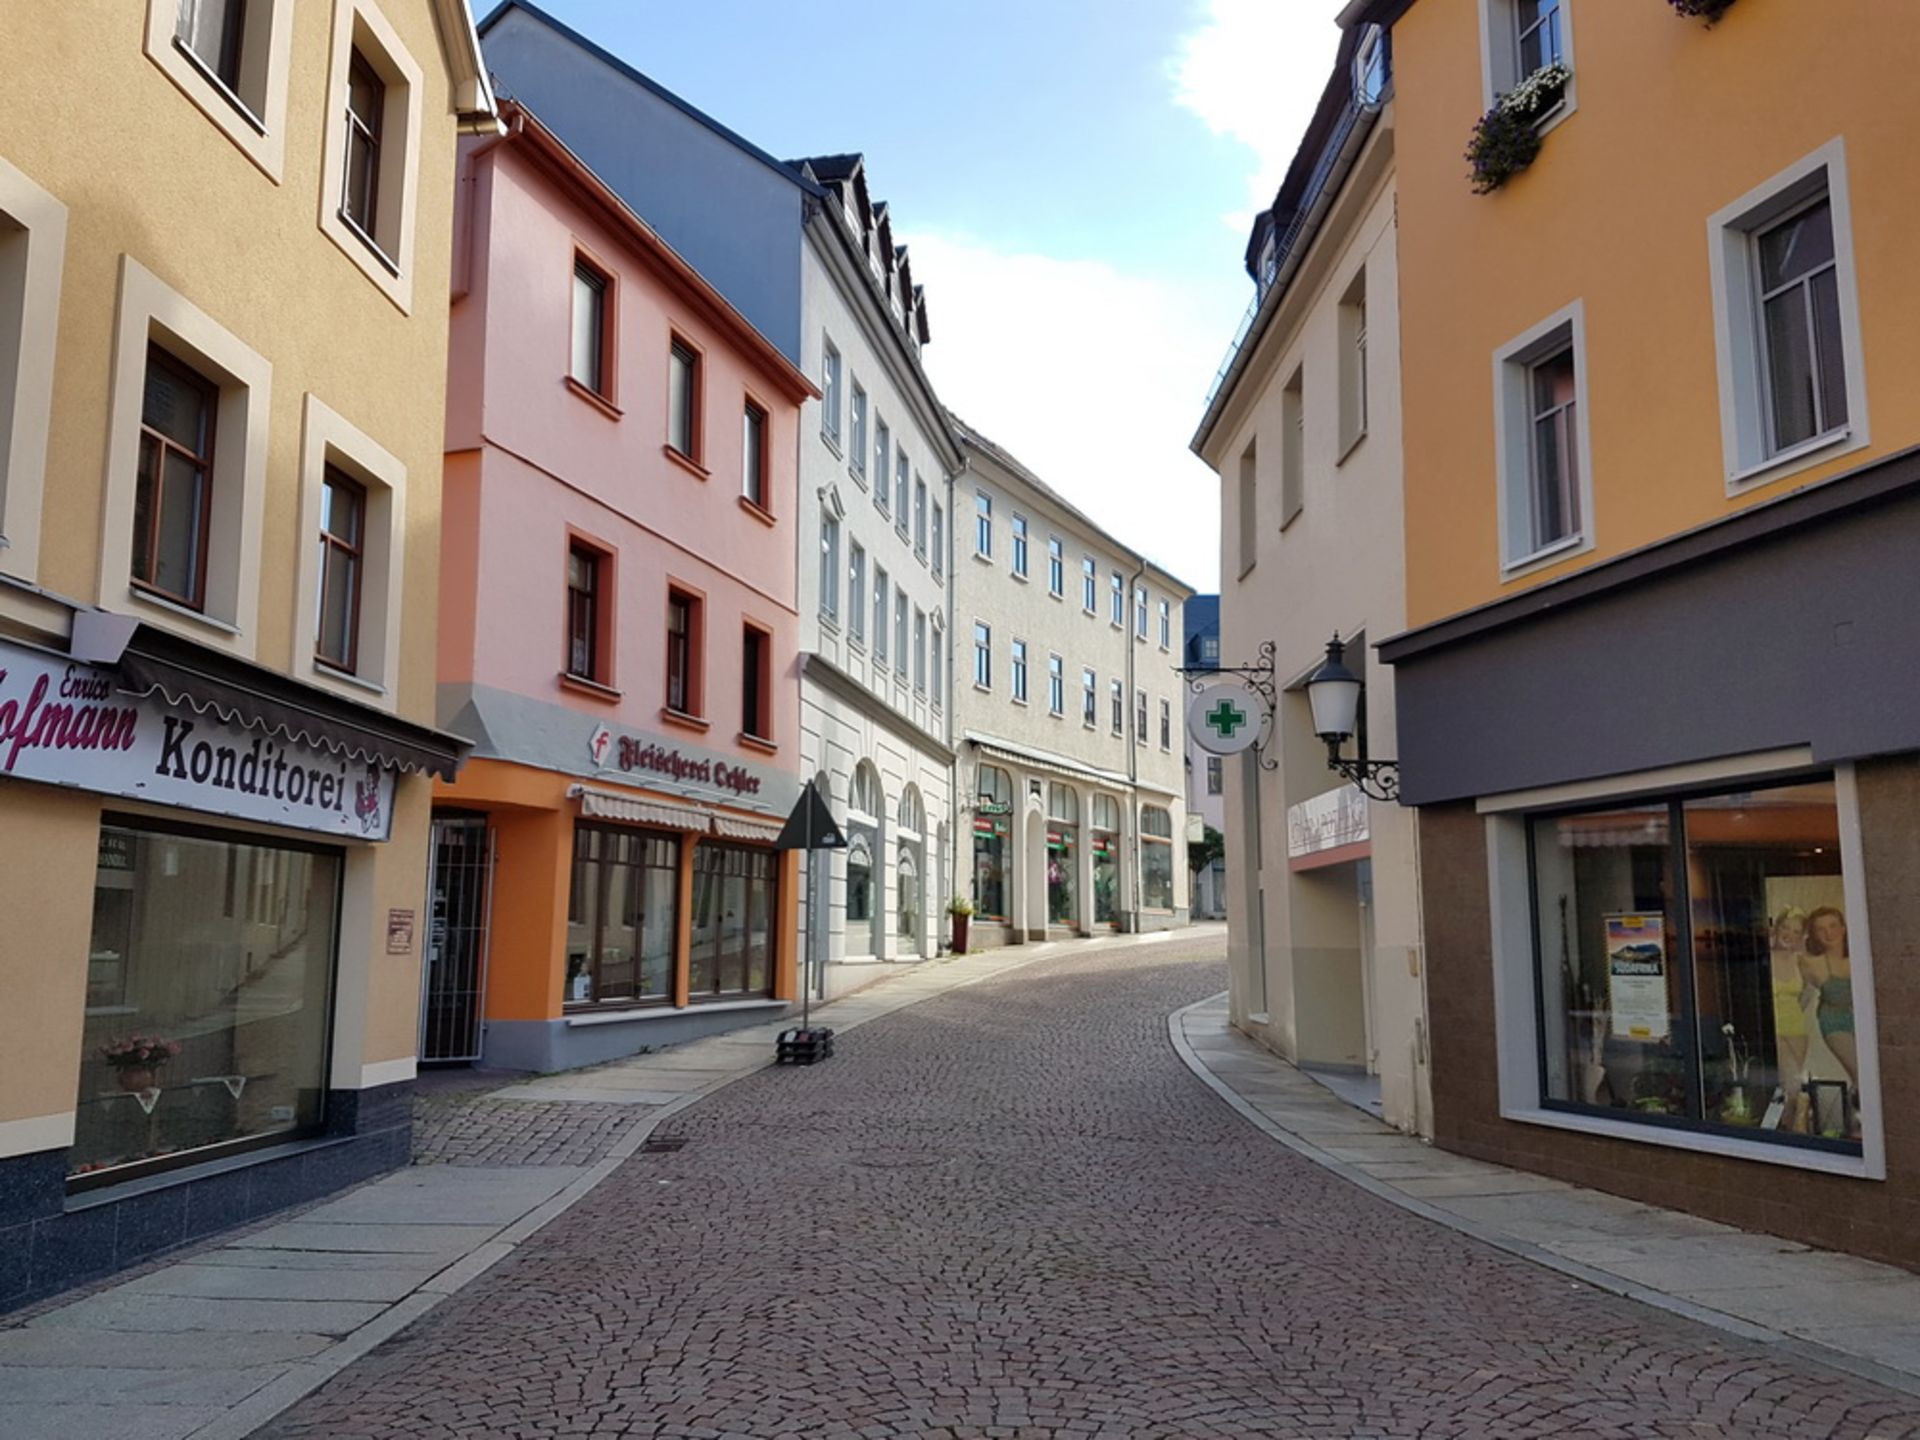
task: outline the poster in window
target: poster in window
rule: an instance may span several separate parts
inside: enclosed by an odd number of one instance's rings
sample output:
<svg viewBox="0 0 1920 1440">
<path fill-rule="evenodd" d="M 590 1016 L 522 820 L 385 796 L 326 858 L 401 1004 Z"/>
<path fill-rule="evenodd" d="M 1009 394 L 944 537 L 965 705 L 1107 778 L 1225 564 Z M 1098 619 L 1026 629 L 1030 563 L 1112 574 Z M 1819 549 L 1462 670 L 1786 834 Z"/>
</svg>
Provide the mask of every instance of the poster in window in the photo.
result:
<svg viewBox="0 0 1920 1440">
<path fill-rule="evenodd" d="M 1664 915 L 1656 913 L 1633 912 L 1605 915 L 1609 992 L 1612 1033 L 1616 1038 L 1638 1041 L 1658 1041 L 1668 1038 L 1670 1026 Z"/>
<path fill-rule="evenodd" d="M 1793 1098 L 1809 1081 L 1857 1083 L 1850 950 L 1843 879 L 1835 875 L 1768 876 L 1765 883 L 1777 1073 L 1788 1096 Z M 1794 1115 L 1783 1122 L 1785 1128 L 1810 1128 L 1806 1123 L 1794 1125 Z"/>
</svg>

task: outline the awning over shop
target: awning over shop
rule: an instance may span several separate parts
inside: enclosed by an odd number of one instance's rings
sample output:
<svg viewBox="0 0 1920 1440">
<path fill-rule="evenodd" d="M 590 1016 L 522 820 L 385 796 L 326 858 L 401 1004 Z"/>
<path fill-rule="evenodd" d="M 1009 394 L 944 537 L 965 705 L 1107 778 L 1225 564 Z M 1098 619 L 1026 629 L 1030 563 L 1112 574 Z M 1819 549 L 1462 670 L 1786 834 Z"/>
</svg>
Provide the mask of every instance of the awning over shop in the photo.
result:
<svg viewBox="0 0 1920 1440">
<path fill-rule="evenodd" d="M 400 772 L 419 771 L 451 780 L 472 746 L 465 740 L 336 695 L 247 660 L 214 651 L 166 631 L 140 623 L 112 663 L 117 668 L 117 689 L 132 698 L 158 698 L 170 706 L 217 717 L 221 722 L 316 747 L 342 757 Z"/>
<path fill-rule="evenodd" d="M 724 815 L 714 815 L 713 820 L 713 831 L 722 837 L 770 844 L 777 839 L 780 833 L 780 827 L 766 822 Z"/>
<path fill-rule="evenodd" d="M 712 819 L 707 813 L 694 807 L 628 795 L 581 785 L 577 790 L 583 816 L 704 834 L 712 831 Z"/>
</svg>

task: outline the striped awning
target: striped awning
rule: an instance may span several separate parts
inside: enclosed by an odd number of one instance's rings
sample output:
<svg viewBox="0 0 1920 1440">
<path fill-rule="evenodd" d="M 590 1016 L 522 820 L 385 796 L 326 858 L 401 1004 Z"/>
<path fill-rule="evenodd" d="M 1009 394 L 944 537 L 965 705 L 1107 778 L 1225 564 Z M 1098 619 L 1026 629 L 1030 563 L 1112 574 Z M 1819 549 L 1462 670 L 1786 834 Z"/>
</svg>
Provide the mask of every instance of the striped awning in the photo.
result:
<svg viewBox="0 0 1920 1440">
<path fill-rule="evenodd" d="M 582 786 L 578 795 L 583 816 L 696 833 L 710 833 L 713 827 L 711 816 L 695 807 Z"/>
<path fill-rule="evenodd" d="M 767 844 L 772 844 L 780 835 L 780 827 L 774 824 L 751 819 L 720 814 L 712 816 L 712 832 L 722 837 Z"/>
</svg>

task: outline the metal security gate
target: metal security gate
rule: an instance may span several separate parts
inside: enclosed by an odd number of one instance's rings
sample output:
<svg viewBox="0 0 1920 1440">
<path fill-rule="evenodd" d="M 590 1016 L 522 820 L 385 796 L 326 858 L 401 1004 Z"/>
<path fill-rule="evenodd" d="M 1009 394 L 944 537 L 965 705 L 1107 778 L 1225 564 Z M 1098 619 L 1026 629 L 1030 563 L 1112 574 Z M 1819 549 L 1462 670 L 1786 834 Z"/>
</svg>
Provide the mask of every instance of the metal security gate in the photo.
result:
<svg viewBox="0 0 1920 1440">
<path fill-rule="evenodd" d="M 420 1059 L 423 1063 L 473 1061 L 480 1056 L 494 849 L 492 832 L 484 816 L 436 815 L 432 822 L 428 907 L 429 913 L 421 1015 Z"/>
</svg>

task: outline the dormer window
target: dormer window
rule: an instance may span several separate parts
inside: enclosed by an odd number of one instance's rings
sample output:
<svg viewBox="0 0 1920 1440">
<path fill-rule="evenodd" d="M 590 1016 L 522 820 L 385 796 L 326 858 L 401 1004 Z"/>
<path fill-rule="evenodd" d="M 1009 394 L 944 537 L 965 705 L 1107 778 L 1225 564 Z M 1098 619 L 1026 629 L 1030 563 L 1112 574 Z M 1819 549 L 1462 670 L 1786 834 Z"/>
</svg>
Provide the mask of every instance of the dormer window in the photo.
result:
<svg viewBox="0 0 1920 1440">
<path fill-rule="evenodd" d="M 1387 33 L 1383 27 L 1375 24 L 1366 26 L 1356 49 L 1353 62 L 1353 86 L 1356 103 L 1367 108 L 1377 107 L 1384 97 L 1390 72 Z"/>
</svg>

